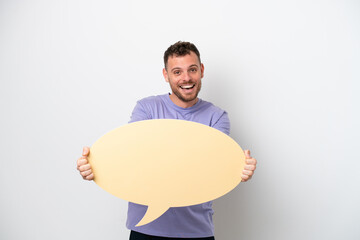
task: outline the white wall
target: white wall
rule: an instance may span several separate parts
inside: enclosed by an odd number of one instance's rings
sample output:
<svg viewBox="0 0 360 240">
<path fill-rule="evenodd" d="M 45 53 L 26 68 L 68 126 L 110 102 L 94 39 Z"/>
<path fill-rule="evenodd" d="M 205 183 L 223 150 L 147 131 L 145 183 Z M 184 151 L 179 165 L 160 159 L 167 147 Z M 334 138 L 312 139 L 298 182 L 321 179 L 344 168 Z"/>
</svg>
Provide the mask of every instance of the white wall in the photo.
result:
<svg viewBox="0 0 360 240">
<path fill-rule="evenodd" d="M 228 111 L 232 122 L 232 136 L 242 147 L 251 149 L 259 164 L 254 178 L 215 202 L 216 237 L 221 240 L 244 239 L 296 240 L 309 239 L 360 239 L 359 223 L 360 219 L 359 103 L 360 57 L 360 5 L 358 1 L 280 1 L 204 1 L 113 1 L 76 0 L 70 1 L 4 1 L 0 2 L 0 149 L 0 239 L 127 239 L 128 231 L 125 227 L 126 202 L 107 193 L 93 183 L 83 181 L 74 165 L 84 145 L 90 145 L 102 134 L 127 122 L 136 100 L 145 96 L 165 93 L 170 90 L 162 77 L 162 54 L 169 45 L 179 40 L 193 41 L 201 51 L 205 69 L 201 98 L 211 101 Z"/>
</svg>

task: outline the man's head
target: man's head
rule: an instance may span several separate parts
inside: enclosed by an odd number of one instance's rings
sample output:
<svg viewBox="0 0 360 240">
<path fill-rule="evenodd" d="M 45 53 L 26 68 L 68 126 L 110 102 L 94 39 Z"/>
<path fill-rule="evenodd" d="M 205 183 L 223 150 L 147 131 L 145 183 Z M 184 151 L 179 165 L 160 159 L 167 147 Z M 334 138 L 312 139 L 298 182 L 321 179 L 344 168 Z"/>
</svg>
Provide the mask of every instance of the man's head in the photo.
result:
<svg viewBox="0 0 360 240">
<path fill-rule="evenodd" d="M 166 49 L 164 56 L 164 60 L 165 68 L 163 69 L 163 73 L 165 80 L 169 83 L 173 94 L 170 95 L 171 100 L 177 105 L 184 108 L 190 107 L 194 105 L 198 100 L 197 96 L 201 88 L 201 80 L 203 76 L 204 71 L 204 67 L 200 60 L 200 54 L 194 44 L 187 42 L 178 42 Z"/>
<path fill-rule="evenodd" d="M 164 65 L 166 69 L 167 67 L 169 57 L 173 57 L 184 56 L 190 54 L 190 52 L 194 52 L 197 56 L 198 58 L 199 64 L 201 64 L 200 55 L 200 53 L 194 44 L 187 42 L 178 41 L 167 49 L 164 54 Z"/>
</svg>

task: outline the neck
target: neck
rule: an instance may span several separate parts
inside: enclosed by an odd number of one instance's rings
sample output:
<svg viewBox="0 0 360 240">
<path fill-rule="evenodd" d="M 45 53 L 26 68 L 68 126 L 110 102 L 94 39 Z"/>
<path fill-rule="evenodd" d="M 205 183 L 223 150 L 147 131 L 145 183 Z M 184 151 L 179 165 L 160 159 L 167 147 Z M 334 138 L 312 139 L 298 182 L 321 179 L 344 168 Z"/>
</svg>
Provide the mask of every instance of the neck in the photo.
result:
<svg viewBox="0 0 360 240">
<path fill-rule="evenodd" d="M 172 102 L 176 105 L 182 108 L 187 108 L 191 107 L 197 103 L 198 102 L 198 98 L 196 97 L 195 99 L 188 102 L 185 102 L 181 100 L 174 94 L 170 94 L 169 96 Z"/>
</svg>

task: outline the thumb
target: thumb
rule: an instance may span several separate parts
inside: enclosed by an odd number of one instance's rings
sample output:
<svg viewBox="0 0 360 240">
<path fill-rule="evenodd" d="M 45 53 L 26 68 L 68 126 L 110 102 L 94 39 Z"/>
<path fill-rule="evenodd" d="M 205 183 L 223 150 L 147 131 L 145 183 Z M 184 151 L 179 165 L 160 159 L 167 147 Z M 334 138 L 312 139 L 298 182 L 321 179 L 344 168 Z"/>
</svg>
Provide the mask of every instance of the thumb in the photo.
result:
<svg viewBox="0 0 360 240">
<path fill-rule="evenodd" d="M 245 150 L 244 153 L 245 154 L 245 158 L 248 158 L 246 159 L 251 158 L 250 154 L 250 150 Z"/>
<path fill-rule="evenodd" d="M 90 151 L 89 147 L 83 147 L 83 150 L 82 155 L 84 156 L 88 156 Z"/>
</svg>

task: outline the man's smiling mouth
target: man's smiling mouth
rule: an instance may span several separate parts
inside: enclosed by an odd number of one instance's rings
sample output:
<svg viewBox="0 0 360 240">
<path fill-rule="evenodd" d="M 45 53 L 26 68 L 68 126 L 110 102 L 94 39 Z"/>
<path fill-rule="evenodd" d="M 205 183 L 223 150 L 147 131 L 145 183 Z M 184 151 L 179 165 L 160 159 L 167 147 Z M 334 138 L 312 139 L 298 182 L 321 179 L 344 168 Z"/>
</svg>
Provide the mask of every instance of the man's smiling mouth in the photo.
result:
<svg viewBox="0 0 360 240">
<path fill-rule="evenodd" d="M 182 89 L 190 89 L 194 88 L 195 84 L 190 84 L 188 85 L 183 85 L 179 87 Z"/>
</svg>

